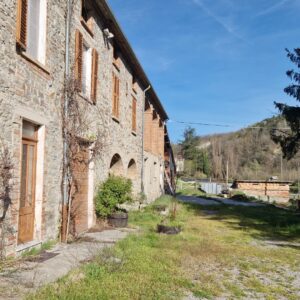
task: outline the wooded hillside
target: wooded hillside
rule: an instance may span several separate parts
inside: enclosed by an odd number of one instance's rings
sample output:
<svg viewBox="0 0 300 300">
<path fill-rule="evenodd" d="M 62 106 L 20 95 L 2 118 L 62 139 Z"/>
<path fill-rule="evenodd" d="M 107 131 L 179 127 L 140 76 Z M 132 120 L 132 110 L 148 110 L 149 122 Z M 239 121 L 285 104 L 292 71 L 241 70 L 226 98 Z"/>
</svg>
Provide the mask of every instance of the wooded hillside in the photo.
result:
<svg viewBox="0 0 300 300">
<path fill-rule="evenodd" d="M 281 180 L 297 180 L 298 165 L 300 162 L 300 154 L 289 161 L 282 159 L 282 153 L 280 147 L 273 142 L 270 135 L 271 130 L 275 128 L 286 128 L 285 121 L 276 116 L 265 120 L 247 128 L 232 133 L 203 136 L 197 137 L 198 143 L 197 147 L 201 153 L 205 153 L 208 155 L 201 155 L 199 160 L 193 163 L 187 159 L 185 173 L 192 176 L 201 177 L 206 176 L 220 179 L 224 179 L 226 175 L 226 165 L 228 161 L 230 179 L 266 179 L 272 176 L 277 176 Z M 199 168 L 199 166 L 204 165 L 201 161 L 201 157 L 208 157 L 208 163 L 206 160 L 206 170 Z M 183 147 L 177 147 L 178 152 Z"/>
</svg>

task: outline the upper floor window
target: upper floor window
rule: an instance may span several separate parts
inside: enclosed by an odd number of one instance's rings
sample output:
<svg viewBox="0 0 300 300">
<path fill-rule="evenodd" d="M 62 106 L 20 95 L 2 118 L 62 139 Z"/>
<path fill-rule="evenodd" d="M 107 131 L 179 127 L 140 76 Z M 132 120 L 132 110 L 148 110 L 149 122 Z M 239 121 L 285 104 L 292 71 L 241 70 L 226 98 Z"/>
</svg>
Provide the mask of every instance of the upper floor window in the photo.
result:
<svg viewBox="0 0 300 300">
<path fill-rule="evenodd" d="M 46 55 L 46 24 L 47 4 L 46 0 L 18 0 L 17 23 L 17 43 L 21 50 L 25 51 L 28 56 L 33 59 L 45 65 Z"/>
<path fill-rule="evenodd" d="M 132 101 L 132 131 L 136 133 L 137 129 L 137 101 L 133 96 Z"/>
<path fill-rule="evenodd" d="M 113 71 L 113 96 L 112 107 L 113 107 L 112 111 L 113 117 L 119 119 L 119 114 L 120 114 L 119 110 L 120 105 L 119 101 L 120 95 L 120 83 L 119 79 Z"/>
<path fill-rule="evenodd" d="M 82 59 L 83 57 L 82 66 L 82 83 L 81 81 L 82 87 L 82 94 L 88 98 L 90 98 L 91 90 L 91 77 L 92 65 L 91 67 L 92 59 L 92 51 L 90 47 L 87 44 L 83 43 L 83 54 Z"/>
<path fill-rule="evenodd" d="M 93 12 L 91 1 L 89 0 L 82 0 L 81 3 L 82 3 L 81 10 L 81 22 L 82 24 L 89 33 L 90 34 L 93 36 L 93 27 L 92 10 Z"/>
<path fill-rule="evenodd" d="M 95 103 L 96 102 L 97 94 L 98 69 L 98 54 L 96 50 L 89 47 L 89 45 L 84 41 L 81 33 L 77 30 L 76 34 L 75 51 L 75 77 L 78 84 L 78 88 L 82 94 L 85 98 L 90 99 Z"/>
</svg>

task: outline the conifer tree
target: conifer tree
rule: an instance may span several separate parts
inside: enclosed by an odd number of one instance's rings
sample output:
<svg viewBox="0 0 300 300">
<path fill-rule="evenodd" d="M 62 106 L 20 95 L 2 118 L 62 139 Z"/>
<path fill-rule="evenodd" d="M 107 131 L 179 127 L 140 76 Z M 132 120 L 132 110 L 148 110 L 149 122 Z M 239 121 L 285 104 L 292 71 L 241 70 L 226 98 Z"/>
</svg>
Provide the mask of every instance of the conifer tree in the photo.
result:
<svg viewBox="0 0 300 300">
<path fill-rule="evenodd" d="M 282 103 L 275 102 L 275 106 L 277 107 L 279 111 L 281 116 L 285 119 L 290 129 L 291 130 L 273 130 L 272 135 L 273 140 L 281 146 L 283 154 L 285 158 L 290 159 L 294 157 L 300 148 L 300 108 L 298 105 L 292 106 Z M 291 79 L 292 83 L 283 90 L 287 95 L 291 96 L 300 102 L 300 62 L 300 48 L 297 48 L 292 52 L 287 49 L 287 56 L 291 62 L 295 64 L 299 71 L 289 70 L 286 72 L 287 76 Z"/>
</svg>

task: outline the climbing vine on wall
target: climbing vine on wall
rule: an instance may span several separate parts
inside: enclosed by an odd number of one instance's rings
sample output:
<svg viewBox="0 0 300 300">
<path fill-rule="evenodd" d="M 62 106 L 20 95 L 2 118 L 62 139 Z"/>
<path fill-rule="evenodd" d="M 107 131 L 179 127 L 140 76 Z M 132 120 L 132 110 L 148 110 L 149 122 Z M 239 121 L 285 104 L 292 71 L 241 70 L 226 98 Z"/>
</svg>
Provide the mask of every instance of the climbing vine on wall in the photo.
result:
<svg viewBox="0 0 300 300">
<path fill-rule="evenodd" d="M 66 230 L 65 234 L 67 239 L 69 233 L 73 235 L 77 234 L 72 226 L 78 210 L 73 201 L 79 189 L 78 183 L 75 176 L 76 168 L 79 164 L 83 167 L 88 168 L 90 164 L 100 157 L 103 152 L 104 147 L 108 145 L 108 125 L 104 122 L 105 116 L 109 114 L 103 107 L 95 105 L 80 95 L 80 89 L 78 81 L 72 76 L 66 81 L 65 90 L 65 95 L 67 96 L 67 100 L 62 107 L 63 132 L 63 136 L 67 146 L 66 153 L 65 172 L 67 173 L 68 181 L 68 210 L 67 221 L 65 222 Z M 88 149 L 88 158 L 82 156 L 82 151 Z"/>
<path fill-rule="evenodd" d="M 6 221 L 7 213 L 12 203 L 11 193 L 13 186 L 12 180 L 13 176 L 13 167 L 12 158 L 8 147 L 4 143 L 0 138 L 0 259 L 4 257 L 5 245 L 5 241 L 7 233 L 7 229 L 8 227 L 5 221 Z"/>
</svg>

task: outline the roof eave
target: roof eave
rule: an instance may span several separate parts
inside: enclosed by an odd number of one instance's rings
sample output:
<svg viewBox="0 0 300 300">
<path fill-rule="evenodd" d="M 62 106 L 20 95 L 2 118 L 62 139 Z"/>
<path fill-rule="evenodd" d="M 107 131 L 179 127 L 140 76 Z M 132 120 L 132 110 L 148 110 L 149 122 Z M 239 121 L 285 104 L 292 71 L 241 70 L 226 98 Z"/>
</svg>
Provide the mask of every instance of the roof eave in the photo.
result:
<svg viewBox="0 0 300 300">
<path fill-rule="evenodd" d="M 113 33 L 115 37 L 113 38 L 116 40 L 119 47 L 122 51 L 122 55 L 125 57 L 127 62 L 133 70 L 134 74 L 140 81 L 140 82 L 145 90 L 149 85 L 152 88 L 148 91 L 151 100 L 154 101 L 155 106 L 164 121 L 168 120 L 169 118 L 149 79 L 146 74 L 142 67 L 129 42 L 127 38 L 122 30 L 107 1 L 103 0 L 95 0 L 96 3 L 100 11 L 102 16 L 105 18 L 104 23 Z"/>
</svg>

